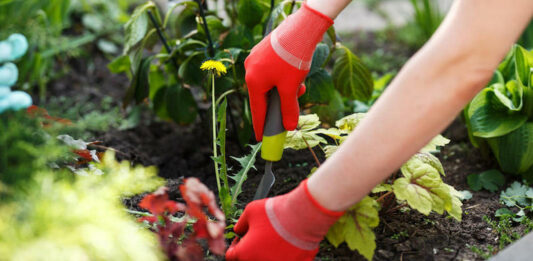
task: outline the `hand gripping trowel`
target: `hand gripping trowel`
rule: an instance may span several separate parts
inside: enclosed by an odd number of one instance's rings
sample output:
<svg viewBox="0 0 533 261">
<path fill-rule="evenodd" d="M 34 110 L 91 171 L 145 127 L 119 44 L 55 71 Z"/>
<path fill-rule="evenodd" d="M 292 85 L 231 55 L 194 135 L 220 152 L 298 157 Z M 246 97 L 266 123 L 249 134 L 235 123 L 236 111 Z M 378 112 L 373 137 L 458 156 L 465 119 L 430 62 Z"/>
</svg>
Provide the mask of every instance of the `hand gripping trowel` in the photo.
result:
<svg viewBox="0 0 533 261">
<path fill-rule="evenodd" d="M 263 134 L 263 138 L 261 150 L 261 157 L 266 161 L 264 174 L 261 180 L 254 197 L 254 200 L 265 198 L 268 194 L 275 181 L 275 177 L 272 171 L 272 163 L 280 160 L 282 156 L 286 136 L 287 132 L 283 126 L 281 111 L 281 106 L 280 97 L 276 87 L 274 87 L 269 93 L 265 123 Z"/>
</svg>

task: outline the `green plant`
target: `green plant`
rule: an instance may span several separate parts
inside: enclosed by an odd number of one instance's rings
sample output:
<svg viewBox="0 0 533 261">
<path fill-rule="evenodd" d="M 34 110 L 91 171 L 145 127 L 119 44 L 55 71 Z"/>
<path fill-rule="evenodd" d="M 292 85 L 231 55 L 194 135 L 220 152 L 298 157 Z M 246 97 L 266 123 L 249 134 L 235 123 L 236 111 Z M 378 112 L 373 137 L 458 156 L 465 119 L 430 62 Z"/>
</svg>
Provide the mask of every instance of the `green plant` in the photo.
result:
<svg viewBox="0 0 533 261">
<path fill-rule="evenodd" d="M 155 237 L 148 232 L 140 230 L 134 220 L 125 213 L 120 198 L 124 196 L 131 196 L 161 186 L 164 181 L 157 177 L 155 168 L 134 167 L 128 162 L 117 163 L 113 153 L 107 153 L 96 167 L 100 175 L 76 176 L 67 169 L 59 166 L 72 161 L 75 154 L 65 145 L 55 138 L 60 132 L 63 123 L 55 123 L 56 118 L 46 115 L 34 114 L 31 118 L 25 110 L 16 112 L 6 112 L 0 115 L 0 192 L 0 255 L 6 260 L 35 260 L 42 259 L 45 252 L 47 259 L 58 260 L 75 260 L 79 259 L 102 260 L 159 260 L 161 256 Z M 44 128 L 43 124 L 45 119 L 50 121 Z"/>
<path fill-rule="evenodd" d="M 505 182 L 505 178 L 503 174 L 498 170 L 491 170 L 485 171 L 479 174 L 471 174 L 467 176 L 467 182 L 471 189 L 475 191 L 478 191 L 482 189 L 485 189 L 492 192 L 496 192 L 498 190 L 503 186 Z"/>
<path fill-rule="evenodd" d="M 226 93 L 228 116 L 231 129 L 237 134 L 242 145 L 247 144 L 251 136 L 251 120 L 246 91 L 244 65 L 244 61 L 253 46 L 260 41 L 269 21 L 274 28 L 300 3 L 296 1 L 277 1 L 273 7 L 266 0 L 248 0 L 246 1 L 226 1 L 224 7 L 229 17 L 225 22 L 218 10 L 205 10 L 198 5 L 199 1 L 183 1 L 170 8 L 165 15 L 161 16 L 155 4 L 150 1 L 136 8 L 126 26 L 126 39 L 122 56 L 115 59 L 109 66 L 112 71 L 126 73 L 133 79 L 124 101 L 124 106 L 134 102 L 141 103 L 148 99 L 154 111 L 160 118 L 184 124 L 195 122 L 196 118 L 193 114 L 183 113 L 197 110 L 203 115 L 200 105 L 209 104 L 210 88 L 203 88 L 205 81 L 212 80 L 204 77 L 199 68 L 204 60 L 217 60 L 223 62 L 229 73 L 215 79 L 216 85 L 215 94 L 217 98 Z M 314 55 L 312 67 L 306 81 L 308 92 L 299 99 L 304 108 L 311 108 L 324 117 L 328 114 L 333 122 L 345 108 L 341 95 L 353 99 L 368 100 L 372 92 L 372 79 L 370 73 L 353 53 L 336 40 L 334 28 L 330 28 L 327 39 L 317 47 Z M 161 50 L 152 50 L 158 38 L 164 43 Z M 325 67 L 334 59 L 332 75 Z M 146 48 L 152 51 L 149 56 L 144 56 Z M 182 8 L 181 12 L 176 13 L 177 8 Z"/>
<path fill-rule="evenodd" d="M 417 29 L 418 33 L 421 37 L 419 44 L 420 46 L 427 41 L 433 34 L 439 26 L 444 17 L 439 9 L 437 1 L 431 0 L 409 0 L 414 10 L 414 20 L 413 22 Z"/>
<path fill-rule="evenodd" d="M 369 260 L 371 260 L 376 246 L 375 241 L 375 235 L 373 230 L 379 223 L 379 213 L 390 213 L 405 207 L 409 207 L 416 210 L 425 215 L 429 215 L 433 211 L 442 215 L 444 211 L 460 222 L 462 214 L 461 203 L 462 194 L 449 185 L 445 184 L 441 178 L 444 173 L 443 167 L 439 160 L 430 153 L 437 152 L 439 147 L 447 144 L 450 141 L 440 135 L 435 138 L 401 167 L 401 176 L 395 175 L 390 179 L 374 188 L 371 195 L 367 196 L 347 211 L 330 229 L 326 237 L 330 243 L 337 247 L 345 241 L 350 249 L 356 250 Z M 325 129 L 319 128 L 320 124 L 318 115 L 309 115 L 301 116 L 296 130 L 288 132 L 285 148 L 300 149 L 308 148 L 314 154 L 313 147 L 319 146 L 327 157 L 331 156 L 346 138 L 348 134 L 356 128 L 360 120 L 364 117 L 364 113 L 357 113 L 344 117 L 336 122 L 336 128 Z"/>
<path fill-rule="evenodd" d="M 506 173 L 521 174 L 528 180 L 533 180 L 533 88 L 532 83 L 533 53 L 516 44 L 495 72 L 492 80 L 487 87 L 480 92 L 467 106 L 464 110 L 464 116 L 468 130 L 470 139 L 473 145 L 482 149 L 490 148 L 497 160 L 502 171 Z"/>
</svg>

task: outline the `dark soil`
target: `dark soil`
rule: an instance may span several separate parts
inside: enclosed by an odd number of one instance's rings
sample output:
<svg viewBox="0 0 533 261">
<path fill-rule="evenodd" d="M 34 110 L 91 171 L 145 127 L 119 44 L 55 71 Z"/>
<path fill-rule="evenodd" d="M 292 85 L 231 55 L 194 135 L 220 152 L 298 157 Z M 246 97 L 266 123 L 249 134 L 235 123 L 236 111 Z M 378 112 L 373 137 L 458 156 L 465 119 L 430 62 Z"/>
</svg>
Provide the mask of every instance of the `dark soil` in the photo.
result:
<svg viewBox="0 0 533 261">
<path fill-rule="evenodd" d="M 502 206 L 498 203 L 499 193 L 475 192 L 473 198 L 464 202 L 463 221 L 459 223 L 445 215 L 432 214 L 427 217 L 415 211 L 402 212 L 398 210 L 382 217 L 380 225 L 376 229 L 377 245 L 374 260 L 474 260 L 479 258 L 466 245 L 483 246 L 497 241 L 498 235 L 493 232 L 488 224 L 482 220 L 483 216 L 493 217 L 493 213 Z M 168 179 L 172 199 L 179 199 L 177 185 L 183 177 L 197 176 L 210 188 L 216 191 L 216 181 L 212 163 L 209 135 L 199 127 L 179 127 L 169 123 L 160 122 L 123 131 L 111 131 L 98 138 L 107 145 L 125 153 L 118 156 L 145 165 L 156 165 L 160 170 L 160 175 Z M 446 132 L 453 140 L 452 144 L 445 147 L 439 156 L 444 166 L 446 173 L 445 182 L 453 186 L 458 190 L 469 190 L 466 180 L 467 175 L 495 167 L 494 162 L 484 160 L 478 151 L 467 142 L 464 129 L 458 121 Z M 277 179 L 270 196 L 282 195 L 297 186 L 299 182 L 307 177 L 314 165 L 314 161 L 309 151 L 286 151 L 283 160 L 273 166 Z M 358 253 L 347 248 L 345 244 L 336 249 L 324 241 L 317 258 L 321 260 L 365 260 Z M 256 164 L 257 170 L 251 170 L 248 179 L 245 183 L 240 199 L 243 205 L 251 201 L 263 170 L 264 162 L 259 158 Z M 240 155 L 236 142 L 229 142 L 228 155 Z M 128 207 L 136 209 L 140 195 L 127 202 Z"/>
</svg>

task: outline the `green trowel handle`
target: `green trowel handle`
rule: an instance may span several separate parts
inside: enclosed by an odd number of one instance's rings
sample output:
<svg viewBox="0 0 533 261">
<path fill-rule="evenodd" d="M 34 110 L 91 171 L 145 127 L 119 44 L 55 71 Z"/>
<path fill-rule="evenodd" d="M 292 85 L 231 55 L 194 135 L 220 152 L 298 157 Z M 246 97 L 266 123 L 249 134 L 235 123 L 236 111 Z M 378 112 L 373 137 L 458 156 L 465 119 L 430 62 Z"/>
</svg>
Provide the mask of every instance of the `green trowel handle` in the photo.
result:
<svg viewBox="0 0 533 261">
<path fill-rule="evenodd" d="M 283 126 L 281 111 L 281 106 L 280 97 L 276 87 L 274 87 L 269 93 L 268 103 L 268 107 L 266 115 L 263 135 L 263 139 L 261 151 L 261 155 L 264 160 L 271 161 L 278 161 L 281 159 L 284 147 L 287 132 L 286 131 Z"/>
</svg>

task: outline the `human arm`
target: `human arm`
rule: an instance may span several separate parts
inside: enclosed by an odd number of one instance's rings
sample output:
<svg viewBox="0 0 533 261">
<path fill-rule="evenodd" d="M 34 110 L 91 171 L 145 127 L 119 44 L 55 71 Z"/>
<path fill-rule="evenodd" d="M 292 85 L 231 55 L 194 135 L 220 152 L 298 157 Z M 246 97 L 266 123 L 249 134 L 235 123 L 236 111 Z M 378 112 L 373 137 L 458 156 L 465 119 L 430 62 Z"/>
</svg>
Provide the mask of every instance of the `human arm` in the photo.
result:
<svg viewBox="0 0 533 261">
<path fill-rule="evenodd" d="M 250 203 L 235 226 L 236 233 L 242 237 L 236 240 L 227 253 L 228 260 L 281 260 L 288 255 L 305 255 L 310 261 L 318 249 L 311 251 L 293 243 L 294 238 L 313 243 L 319 242 L 341 212 L 358 201 L 449 124 L 464 106 L 488 81 L 497 65 L 530 20 L 533 13 L 533 3 L 529 0 L 457 0 L 441 26 L 432 38 L 404 67 L 382 96 L 344 143 L 311 177 L 290 193 L 270 199 Z M 306 208 L 295 208 L 305 204 Z M 267 214 L 269 208 L 274 210 Z M 270 206 L 265 203 L 271 201 Z"/>
<path fill-rule="evenodd" d="M 533 1 L 527 0 L 461 0 L 455 2 L 439 29 L 423 48 L 408 62 L 358 126 L 332 157 L 327 160 L 322 166 L 309 180 L 308 184 L 311 195 L 326 208 L 333 210 L 344 210 L 360 200 L 376 185 L 382 181 L 448 125 L 460 111 L 491 78 L 493 71 L 529 22 L 533 14 Z"/>
</svg>

